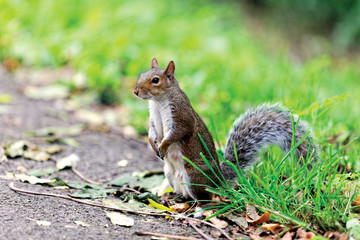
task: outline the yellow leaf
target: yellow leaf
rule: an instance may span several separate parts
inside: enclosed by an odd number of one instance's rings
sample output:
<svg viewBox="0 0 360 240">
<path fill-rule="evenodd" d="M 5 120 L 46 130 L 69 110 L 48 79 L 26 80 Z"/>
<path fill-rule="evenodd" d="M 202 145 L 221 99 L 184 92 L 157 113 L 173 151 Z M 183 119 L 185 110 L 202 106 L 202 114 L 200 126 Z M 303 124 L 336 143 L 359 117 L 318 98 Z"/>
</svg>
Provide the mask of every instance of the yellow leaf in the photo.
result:
<svg viewBox="0 0 360 240">
<path fill-rule="evenodd" d="M 168 189 L 160 193 L 161 194 L 173 192 L 173 189 L 170 187 L 168 187 Z"/>
<path fill-rule="evenodd" d="M 165 206 L 158 203 L 157 203 L 151 199 L 148 199 L 149 203 L 150 203 L 149 206 L 151 206 L 157 209 L 162 210 L 168 211 L 171 212 L 171 209 Z"/>
</svg>

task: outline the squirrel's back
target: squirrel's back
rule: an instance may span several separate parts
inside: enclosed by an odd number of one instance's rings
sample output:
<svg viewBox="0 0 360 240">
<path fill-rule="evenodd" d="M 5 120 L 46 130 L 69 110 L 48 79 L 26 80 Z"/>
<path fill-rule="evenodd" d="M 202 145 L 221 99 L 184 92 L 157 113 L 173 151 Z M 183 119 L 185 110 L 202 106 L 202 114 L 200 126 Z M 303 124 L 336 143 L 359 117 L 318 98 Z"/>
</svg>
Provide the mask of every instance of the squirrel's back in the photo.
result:
<svg viewBox="0 0 360 240">
<path fill-rule="evenodd" d="M 291 116 L 289 110 L 278 104 L 264 104 L 254 109 L 250 109 L 236 120 L 231 130 L 226 144 L 224 158 L 237 165 L 237 162 L 235 156 L 233 143 L 235 142 L 236 150 L 240 169 L 244 169 L 254 164 L 261 149 L 271 145 L 275 145 L 279 147 L 285 152 L 290 151 L 293 137 Z M 303 157 L 305 160 L 309 149 L 310 153 L 314 151 L 314 157 L 317 158 L 318 151 L 317 146 L 313 141 L 313 137 L 309 135 L 298 147 L 296 150 L 296 154 L 297 158 Z M 297 143 L 309 130 L 306 122 L 300 120 L 295 133 Z M 234 172 L 226 163 L 222 163 L 221 169 L 225 176 L 229 179 L 236 177 Z M 298 116 L 293 114 L 295 125 L 298 120 Z"/>
</svg>

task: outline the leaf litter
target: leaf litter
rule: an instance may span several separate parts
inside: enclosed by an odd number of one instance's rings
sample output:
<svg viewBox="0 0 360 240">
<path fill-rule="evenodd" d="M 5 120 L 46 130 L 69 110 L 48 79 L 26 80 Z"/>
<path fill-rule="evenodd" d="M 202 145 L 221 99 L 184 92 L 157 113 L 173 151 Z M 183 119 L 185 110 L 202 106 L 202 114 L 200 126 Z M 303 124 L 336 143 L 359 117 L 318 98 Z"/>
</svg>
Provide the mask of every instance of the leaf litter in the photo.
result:
<svg viewBox="0 0 360 240">
<path fill-rule="evenodd" d="M 59 145 L 51 145 L 39 146 L 35 144 L 25 140 L 21 140 L 17 141 L 12 141 L 4 144 L 4 148 L 5 154 L 8 158 L 13 158 L 22 157 L 26 159 L 34 160 L 39 161 L 46 161 L 50 159 L 52 155 L 60 152 L 63 151 L 63 147 Z M 0 151 L 0 156 L 1 154 L 1 149 Z"/>
<path fill-rule="evenodd" d="M 72 154 L 68 156 L 60 159 L 56 161 L 56 168 L 58 171 L 67 168 L 71 168 L 76 167 L 76 166 L 80 160 L 79 156 L 75 154 Z"/>
<path fill-rule="evenodd" d="M 56 168 L 33 169 L 24 174 L 5 173 L 9 179 L 16 179 L 33 184 L 43 184 L 55 187 L 66 187 L 81 190 L 77 192 L 69 194 L 71 197 L 83 199 L 91 199 L 102 198 L 104 206 L 116 206 L 125 209 L 151 213 L 160 213 L 167 212 L 176 213 L 193 212 L 188 203 L 177 203 L 171 200 L 159 201 L 160 192 L 153 190 L 164 184 L 164 177 L 162 173 L 158 171 L 136 171 L 132 173 L 123 174 L 106 184 L 94 184 L 82 182 L 66 182 L 58 178 L 50 179 L 40 178 L 52 174 L 57 171 L 75 167 L 79 163 L 80 159 L 77 155 L 73 154 L 56 160 Z M 219 228 L 232 229 L 234 236 L 245 232 L 252 239 L 277 239 L 284 227 L 277 223 L 267 223 L 270 219 L 270 213 L 267 212 L 259 216 L 256 211 L 255 206 L 248 204 L 246 214 L 233 213 L 212 217 L 209 221 Z M 39 161 L 45 161 L 51 158 L 51 155 L 64 150 L 61 145 L 53 144 L 45 146 L 38 146 L 28 141 L 22 140 L 3 145 L 5 147 L 0 149 L 0 155 L 11 158 L 18 157 L 25 157 Z M 303 229 L 298 228 L 295 233 L 293 230 L 284 234 L 282 239 L 309 239 L 315 235 Z M 115 224 L 131 227 L 134 223 L 132 219 L 122 214 L 107 217 Z M 60 134 L 52 129 L 48 131 L 43 130 L 38 132 L 39 136 L 61 136 L 65 132 L 60 131 Z M 335 239 L 345 239 L 344 236 L 336 232 L 325 233 Z M 109 194 L 113 194 L 120 195 L 121 200 L 114 201 L 106 199 Z M 356 225 L 350 228 L 353 235 L 356 236 L 360 231 Z M 214 214 L 214 210 L 207 210 L 203 212 L 205 217 L 209 217 Z M 119 162 L 118 166 L 127 166 L 128 160 L 124 159 Z M 65 133 L 71 134 L 81 131 L 79 127 Z M 357 206 L 358 199 L 356 197 L 352 205 Z M 122 187 L 120 189 L 114 188 L 108 186 Z M 131 190 L 129 194 L 128 189 Z"/>
<path fill-rule="evenodd" d="M 130 227 L 134 225 L 134 219 L 127 216 L 118 212 L 106 212 L 107 214 L 107 218 L 109 218 L 113 224 L 119 225 L 122 226 Z"/>
</svg>

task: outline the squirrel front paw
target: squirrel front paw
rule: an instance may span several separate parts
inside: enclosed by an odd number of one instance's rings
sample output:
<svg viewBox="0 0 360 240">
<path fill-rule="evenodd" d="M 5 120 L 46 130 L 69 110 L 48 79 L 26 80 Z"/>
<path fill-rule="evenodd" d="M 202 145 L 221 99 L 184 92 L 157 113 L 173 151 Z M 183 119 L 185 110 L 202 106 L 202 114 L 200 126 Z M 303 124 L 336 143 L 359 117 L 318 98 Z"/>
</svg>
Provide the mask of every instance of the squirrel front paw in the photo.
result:
<svg viewBox="0 0 360 240">
<path fill-rule="evenodd" d="M 150 138 L 148 139 L 151 146 L 153 150 L 156 154 L 157 156 L 161 158 L 163 157 L 160 157 L 160 154 L 159 147 L 157 143 L 157 139 L 153 140 Z"/>
<path fill-rule="evenodd" d="M 164 158 L 167 150 L 168 146 L 166 143 L 166 142 L 163 141 L 160 145 L 158 150 L 159 154 L 158 156 L 162 159 Z"/>
</svg>

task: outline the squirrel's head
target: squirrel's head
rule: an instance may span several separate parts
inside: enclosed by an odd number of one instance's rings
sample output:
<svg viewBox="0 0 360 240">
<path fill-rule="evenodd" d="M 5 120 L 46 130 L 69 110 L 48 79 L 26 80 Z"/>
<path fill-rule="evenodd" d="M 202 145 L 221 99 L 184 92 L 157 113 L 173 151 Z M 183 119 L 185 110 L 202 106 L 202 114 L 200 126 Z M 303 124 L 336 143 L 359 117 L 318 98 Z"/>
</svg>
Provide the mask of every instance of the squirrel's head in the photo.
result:
<svg viewBox="0 0 360 240">
<path fill-rule="evenodd" d="M 141 74 L 133 91 L 135 95 L 140 98 L 148 100 L 151 99 L 155 99 L 164 96 L 169 92 L 168 89 L 172 86 L 176 85 L 177 81 L 174 75 L 175 65 L 173 61 L 170 61 L 165 70 L 159 68 L 159 65 L 155 57 L 152 60 L 152 68 L 148 71 Z"/>
</svg>

